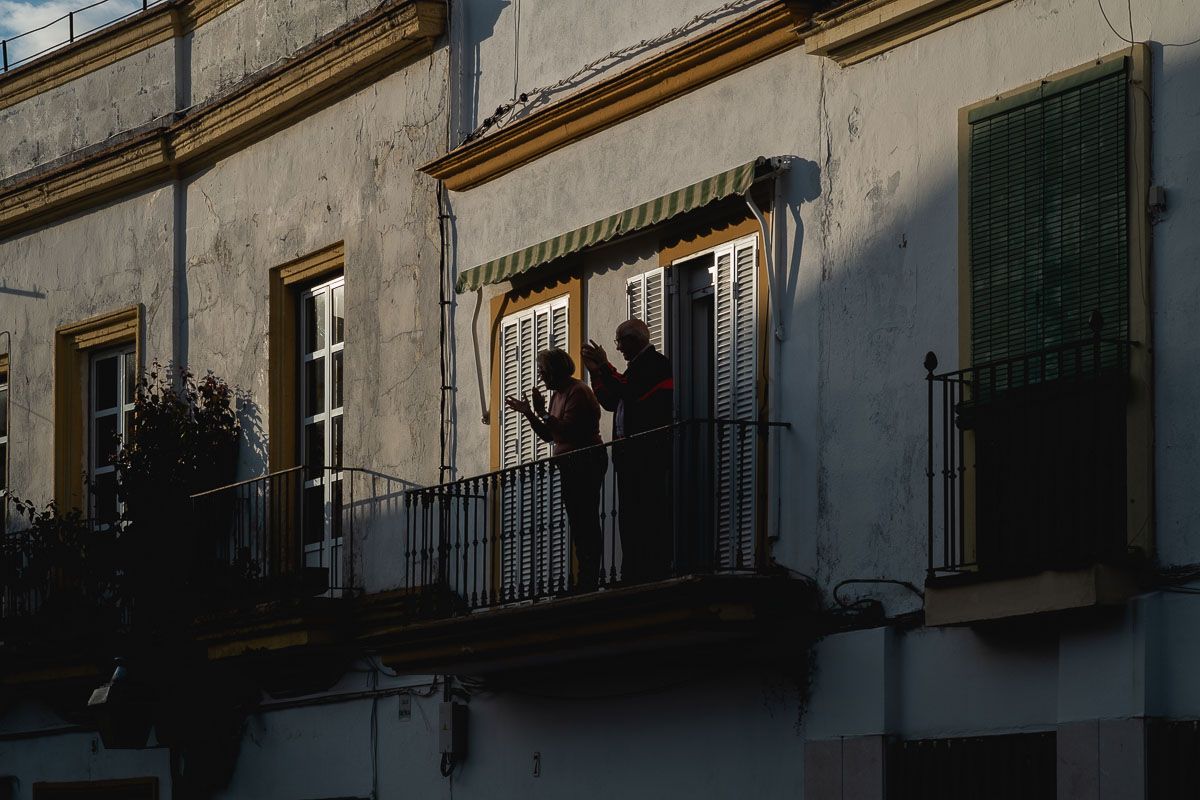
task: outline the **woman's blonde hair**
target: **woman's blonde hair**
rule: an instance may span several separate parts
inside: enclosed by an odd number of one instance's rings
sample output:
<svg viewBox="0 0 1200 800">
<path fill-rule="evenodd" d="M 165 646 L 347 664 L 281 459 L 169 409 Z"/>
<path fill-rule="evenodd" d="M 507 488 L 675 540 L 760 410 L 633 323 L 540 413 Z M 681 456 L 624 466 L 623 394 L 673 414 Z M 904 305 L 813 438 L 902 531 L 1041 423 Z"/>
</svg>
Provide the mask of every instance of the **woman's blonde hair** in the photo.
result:
<svg viewBox="0 0 1200 800">
<path fill-rule="evenodd" d="M 538 352 L 537 361 L 545 371 L 555 376 L 564 378 L 573 375 L 575 371 L 575 362 L 568 352 L 559 348 L 554 348 Z"/>
</svg>

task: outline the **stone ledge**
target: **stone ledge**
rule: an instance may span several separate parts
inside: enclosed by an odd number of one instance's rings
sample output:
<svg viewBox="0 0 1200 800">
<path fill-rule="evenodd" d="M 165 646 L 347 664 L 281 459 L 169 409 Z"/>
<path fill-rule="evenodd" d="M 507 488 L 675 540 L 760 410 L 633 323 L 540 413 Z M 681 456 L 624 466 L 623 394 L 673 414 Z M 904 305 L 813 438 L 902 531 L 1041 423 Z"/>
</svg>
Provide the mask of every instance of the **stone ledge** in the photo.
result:
<svg viewBox="0 0 1200 800">
<path fill-rule="evenodd" d="M 1105 565 L 1094 565 L 1083 569 L 1068 571 L 1048 571 L 1028 576 L 989 580 L 984 578 L 947 585 L 927 584 L 925 595 L 925 621 L 928 626 L 961 625 L 1120 604 L 1138 592 L 1137 582 L 1130 571 Z"/>
<path fill-rule="evenodd" d="M 1008 0 L 867 0 L 857 3 L 844 4 L 818 17 L 812 30 L 805 38 L 806 51 L 810 54 L 829 57 L 841 66 L 854 64 L 1010 1 Z"/>
</svg>

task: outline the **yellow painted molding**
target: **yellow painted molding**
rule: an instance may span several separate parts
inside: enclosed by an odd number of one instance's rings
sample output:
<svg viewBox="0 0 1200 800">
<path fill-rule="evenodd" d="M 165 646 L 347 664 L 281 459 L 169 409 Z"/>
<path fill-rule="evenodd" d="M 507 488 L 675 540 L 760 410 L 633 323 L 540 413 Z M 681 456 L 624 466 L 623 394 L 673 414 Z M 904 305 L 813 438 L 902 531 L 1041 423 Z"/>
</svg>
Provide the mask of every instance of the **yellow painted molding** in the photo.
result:
<svg viewBox="0 0 1200 800">
<path fill-rule="evenodd" d="M 87 435 L 84 405 L 84 379 L 89 351 L 101 347 L 130 342 L 135 345 L 135 364 L 142 364 L 142 313 L 140 304 L 96 316 L 83 321 L 63 325 L 56 329 L 54 359 L 54 421 L 55 433 L 54 450 L 55 502 L 61 510 L 84 509 L 84 477 Z"/>
<path fill-rule="evenodd" d="M 514 122 L 491 135 L 466 144 L 423 166 L 420 170 L 444 182 L 450 190 L 463 191 L 482 184 L 560 148 L 640 114 L 680 96 L 801 44 L 799 30 L 809 19 L 806 3 L 777 0 L 720 28 L 679 45 Z"/>
<path fill-rule="evenodd" d="M 284 286 L 290 286 L 322 277 L 343 269 L 345 261 L 345 246 L 343 240 L 317 251 L 301 257 L 278 268 L 279 278 Z"/>
<path fill-rule="evenodd" d="M 351 28 L 331 36 L 281 68 L 267 71 L 261 78 L 242 90 L 194 113 L 172 128 L 172 147 L 177 160 L 194 168 L 264 137 L 372 83 L 411 58 L 431 53 L 434 41 L 444 27 L 444 5 L 430 0 L 416 0 L 388 8 L 367 18 Z"/>
<path fill-rule="evenodd" d="M 84 207 L 97 205 L 114 197 L 134 191 L 149 184 L 169 177 L 172 163 L 166 131 L 162 130 L 110 148 L 105 151 L 16 183 L 0 190 L 0 235 L 6 236 Z"/>
<path fill-rule="evenodd" d="M 445 24 L 444 5 L 438 0 L 413 0 L 389 5 L 310 48 L 278 68 L 267 70 L 257 79 L 233 93 L 191 113 L 170 127 L 165 127 L 0 188 L 0 238 L 5 238 L 85 208 L 92 207 L 145 187 L 202 168 L 360 90 L 407 63 L 430 53 Z"/>
<path fill-rule="evenodd" d="M 300 457 L 298 450 L 298 386 L 297 365 L 300 359 L 298 331 L 300 284 L 332 276 L 345 268 L 345 243 L 341 241 L 272 269 L 269 279 L 269 334 L 268 339 L 270 362 L 268 394 L 268 465 L 273 472 L 298 465 Z"/>
<path fill-rule="evenodd" d="M 183 29 L 186 34 L 195 30 L 240 4 L 243 0 L 190 0 L 180 6 L 183 19 Z"/>
<path fill-rule="evenodd" d="M 804 41 L 808 54 L 829 57 L 842 66 L 854 64 L 1010 1 L 1008 0 L 867 0 L 862 2 L 842 6 L 818 17 Z"/>
</svg>

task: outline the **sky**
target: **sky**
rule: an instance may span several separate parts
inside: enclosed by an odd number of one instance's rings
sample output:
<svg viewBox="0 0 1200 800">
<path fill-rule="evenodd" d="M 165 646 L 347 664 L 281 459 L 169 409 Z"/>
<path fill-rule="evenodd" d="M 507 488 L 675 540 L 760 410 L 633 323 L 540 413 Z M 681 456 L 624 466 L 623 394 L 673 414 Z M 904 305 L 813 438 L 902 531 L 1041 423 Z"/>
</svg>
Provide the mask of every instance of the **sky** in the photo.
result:
<svg viewBox="0 0 1200 800">
<path fill-rule="evenodd" d="M 0 0 L 0 38 L 9 39 L 47 24 L 73 11 L 92 4 L 96 0 Z M 63 19 L 42 30 L 28 34 L 8 43 L 9 64 L 68 41 L 69 33 L 68 20 Z M 139 9 L 142 0 L 103 0 L 100 4 L 76 14 L 75 29 L 77 35 Z"/>
</svg>

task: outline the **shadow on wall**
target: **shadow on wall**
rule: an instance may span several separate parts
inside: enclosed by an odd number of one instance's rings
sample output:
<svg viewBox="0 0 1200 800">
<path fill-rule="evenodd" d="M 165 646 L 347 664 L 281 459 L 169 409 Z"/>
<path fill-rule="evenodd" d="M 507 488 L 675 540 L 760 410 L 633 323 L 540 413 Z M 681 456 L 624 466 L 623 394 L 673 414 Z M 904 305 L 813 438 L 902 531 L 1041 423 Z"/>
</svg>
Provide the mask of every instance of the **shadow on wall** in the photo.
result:
<svg viewBox="0 0 1200 800">
<path fill-rule="evenodd" d="M 481 63 L 481 44 L 492 37 L 497 22 L 506 8 L 511 5 L 510 0 L 475 0 L 471 3 L 457 5 L 456 9 L 460 20 L 458 24 L 461 31 L 461 45 L 458 49 L 461 58 L 454 83 L 460 87 L 458 102 L 452 106 L 453 126 L 460 140 L 476 128 L 479 115 L 479 91 L 482 72 Z"/>
<path fill-rule="evenodd" d="M 263 426 L 260 407 L 253 399 L 249 391 L 244 389 L 238 389 L 236 393 L 236 413 L 241 429 L 241 439 L 239 443 L 238 470 L 237 475 L 239 480 L 266 474 L 269 468 L 268 453 L 268 439 Z"/>
</svg>

